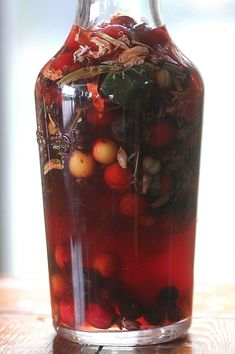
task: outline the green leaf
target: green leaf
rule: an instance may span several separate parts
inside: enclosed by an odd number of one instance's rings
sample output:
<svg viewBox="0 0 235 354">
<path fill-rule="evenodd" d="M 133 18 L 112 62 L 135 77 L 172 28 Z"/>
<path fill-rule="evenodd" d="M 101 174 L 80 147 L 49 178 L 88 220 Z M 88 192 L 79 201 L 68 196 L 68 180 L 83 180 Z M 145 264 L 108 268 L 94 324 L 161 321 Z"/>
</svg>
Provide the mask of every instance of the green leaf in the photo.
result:
<svg viewBox="0 0 235 354">
<path fill-rule="evenodd" d="M 123 107 L 126 107 L 130 101 L 138 97 L 146 87 L 150 85 L 152 82 L 147 66 L 143 64 L 144 65 L 138 65 L 131 68 L 126 68 L 115 73 L 112 73 L 106 76 L 101 86 L 101 90 L 105 96 L 107 98 L 118 104 Z"/>
</svg>

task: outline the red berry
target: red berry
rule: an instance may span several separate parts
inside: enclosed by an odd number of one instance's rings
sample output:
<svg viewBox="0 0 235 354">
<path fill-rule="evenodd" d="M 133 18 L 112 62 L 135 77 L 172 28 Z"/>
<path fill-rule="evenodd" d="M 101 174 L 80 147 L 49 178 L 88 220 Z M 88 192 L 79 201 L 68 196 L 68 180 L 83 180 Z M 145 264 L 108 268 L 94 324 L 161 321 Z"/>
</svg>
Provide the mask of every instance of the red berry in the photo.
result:
<svg viewBox="0 0 235 354">
<path fill-rule="evenodd" d="M 129 217 L 133 217 L 142 215 L 146 212 L 148 208 L 148 204 L 144 196 L 133 193 L 128 193 L 121 198 L 120 205 L 121 212 L 125 215 Z"/>
<path fill-rule="evenodd" d="M 106 125 L 111 124 L 114 120 L 119 119 L 121 112 L 120 114 L 120 110 L 116 109 L 109 109 L 102 111 L 96 110 L 93 104 L 92 106 L 87 109 L 86 116 L 88 123 L 93 126 L 102 127 Z"/>
<path fill-rule="evenodd" d="M 61 297 L 66 294 L 69 290 L 69 286 L 67 282 L 63 276 L 61 274 L 57 273 L 58 274 L 53 274 L 50 279 L 51 285 L 52 290 L 54 295 L 57 297 Z"/>
<path fill-rule="evenodd" d="M 163 120 L 158 121 L 155 125 L 150 128 L 150 132 L 149 145 L 154 148 L 161 149 L 166 147 L 170 145 L 175 141 L 176 137 L 176 129 L 174 125 L 170 122 L 167 120 L 161 119 Z"/>
<path fill-rule="evenodd" d="M 95 258 L 94 265 L 94 269 L 98 271 L 104 278 L 108 278 L 115 277 L 117 276 L 121 269 L 121 260 L 119 256 L 115 254 L 106 252 L 100 254 Z"/>
<path fill-rule="evenodd" d="M 109 122 L 107 115 L 106 116 L 105 112 L 101 112 L 97 111 L 93 106 L 91 107 L 89 107 L 87 111 L 87 119 L 88 123 L 92 125 L 93 126 L 101 127 L 107 125 Z"/>
<path fill-rule="evenodd" d="M 121 25 L 115 24 L 111 25 L 109 25 L 104 28 L 103 32 L 108 35 L 116 39 L 117 39 L 123 36 L 128 34 L 129 32 L 129 30 L 125 27 Z"/>
<path fill-rule="evenodd" d="M 102 305 L 94 303 L 90 303 L 87 310 L 87 320 L 93 327 L 101 329 L 107 329 L 111 327 L 114 319 L 115 315 L 114 311 L 112 307 L 106 307 Z"/>
<path fill-rule="evenodd" d="M 74 303 L 72 298 L 66 298 L 62 300 L 60 304 L 60 317 L 62 321 L 63 322 L 67 325 L 73 325 L 74 323 L 75 316 L 74 315 Z"/>
<path fill-rule="evenodd" d="M 117 191 L 122 191 L 124 190 L 130 185 L 132 178 L 130 171 L 128 169 L 124 169 L 118 164 L 120 163 L 113 163 L 105 168 L 104 173 L 104 179 L 106 184 L 112 189 L 119 190 Z"/>
<path fill-rule="evenodd" d="M 70 266 L 71 262 L 71 251 L 69 243 L 65 242 L 56 246 L 55 253 L 55 258 L 56 262 L 60 269 L 64 269 Z"/>
<path fill-rule="evenodd" d="M 124 16 L 120 15 L 119 16 L 115 16 L 111 19 L 110 23 L 112 24 L 110 25 L 119 25 L 123 26 L 127 28 L 132 28 L 136 23 L 134 19 L 128 16 Z"/>
</svg>

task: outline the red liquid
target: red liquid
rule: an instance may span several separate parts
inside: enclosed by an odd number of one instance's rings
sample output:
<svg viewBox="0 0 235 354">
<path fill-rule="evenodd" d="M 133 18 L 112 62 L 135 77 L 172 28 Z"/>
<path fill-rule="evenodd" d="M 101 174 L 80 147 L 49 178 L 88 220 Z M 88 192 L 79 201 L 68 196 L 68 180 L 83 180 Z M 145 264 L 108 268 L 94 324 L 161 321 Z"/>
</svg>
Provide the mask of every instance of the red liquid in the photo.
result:
<svg viewBox="0 0 235 354">
<path fill-rule="evenodd" d="M 74 26 L 63 48 L 41 71 L 36 86 L 36 100 L 38 127 L 38 138 L 40 146 L 44 202 L 52 304 L 54 325 L 79 330 L 139 330 L 171 324 L 190 317 L 192 308 L 193 272 L 198 176 L 200 148 L 202 101 L 203 90 L 201 80 L 194 67 L 179 54 L 164 27 L 151 30 L 146 28 L 140 32 L 137 27 L 136 36 L 142 44 L 142 57 L 137 55 L 123 59 L 124 48 L 119 48 L 108 41 L 104 48 L 96 40 L 101 30 L 87 31 Z M 128 82 L 125 75 L 122 84 L 118 73 L 113 82 L 103 83 L 109 73 L 101 73 L 91 77 L 87 75 L 60 84 L 59 80 L 75 70 L 100 66 L 104 61 L 121 62 L 121 70 L 137 68 L 136 72 L 126 71 L 126 75 L 131 77 L 131 82 L 138 82 L 136 90 L 131 87 L 122 95 Z M 131 33 L 125 19 L 123 28 L 120 23 L 103 28 L 102 32 L 118 40 L 131 40 Z M 145 78 L 141 88 L 139 66 L 143 65 Z M 110 88 L 114 89 L 114 97 L 106 96 Z M 83 47 L 84 54 L 74 52 Z M 131 91 L 133 97 L 126 102 Z"/>
</svg>

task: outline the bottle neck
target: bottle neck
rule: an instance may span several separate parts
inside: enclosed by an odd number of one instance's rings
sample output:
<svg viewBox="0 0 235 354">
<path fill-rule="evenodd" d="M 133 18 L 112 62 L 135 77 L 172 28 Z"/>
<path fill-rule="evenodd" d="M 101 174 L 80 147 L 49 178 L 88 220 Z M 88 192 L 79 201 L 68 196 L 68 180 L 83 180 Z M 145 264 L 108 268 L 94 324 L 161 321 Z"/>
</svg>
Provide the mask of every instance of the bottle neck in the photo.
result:
<svg viewBox="0 0 235 354">
<path fill-rule="evenodd" d="M 161 11 L 160 0 L 136 0 L 133 5 L 133 1 L 123 0 L 77 0 L 77 12 L 75 20 L 75 24 L 85 28 L 94 25 L 98 25 L 103 22 L 108 22 L 116 14 L 128 16 L 134 19 L 137 23 L 141 23 L 146 22 L 149 26 L 154 27 L 159 26 L 163 24 L 162 20 Z"/>
</svg>

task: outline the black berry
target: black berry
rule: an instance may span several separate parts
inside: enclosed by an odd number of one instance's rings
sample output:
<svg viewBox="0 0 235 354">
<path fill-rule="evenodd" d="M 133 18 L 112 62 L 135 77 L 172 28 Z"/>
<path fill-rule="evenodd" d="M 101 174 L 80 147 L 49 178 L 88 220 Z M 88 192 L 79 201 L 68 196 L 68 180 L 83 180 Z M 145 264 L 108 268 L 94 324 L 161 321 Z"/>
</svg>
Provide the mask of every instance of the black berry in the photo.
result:
<svg viewBox="0 0 235 354">
<path fill-rule="evenodd" d="M 160 305 L 165 306 L 168 308 L 175 306 L 179 298 L 179 292 L 177 288 L 173 286 L 169 286 L 169 287 L 162 288 L 159 295 L 159 301 Z"/>
</svg>

